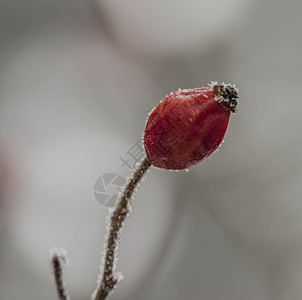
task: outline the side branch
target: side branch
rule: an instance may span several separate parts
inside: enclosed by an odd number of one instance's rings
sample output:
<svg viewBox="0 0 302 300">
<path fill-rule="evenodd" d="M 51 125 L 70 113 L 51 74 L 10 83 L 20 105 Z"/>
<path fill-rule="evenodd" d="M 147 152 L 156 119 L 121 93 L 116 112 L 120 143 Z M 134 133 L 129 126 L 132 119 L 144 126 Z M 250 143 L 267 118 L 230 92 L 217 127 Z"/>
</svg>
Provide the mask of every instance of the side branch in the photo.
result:
<svg viewBox="0 0 302 300">
<path fill-rule="evenodd" d="M 58 297 L 59 300 L 70 300 L 70 298 L 66 289 L 64 279 L 64 267 L 69 263 L 66 255 L 66 251 L 63 249 L 53 248 L 55 249 L 50 250 L 50 262 L 53 273 L 55 283 Z"/>
<path fill-rule="evenodd" d="M 146 157 L 133 175 L 126 187 L 120 200 L 110 218 L 110 226 L 109 233 L 105 250 L 105 254 L 102 278 L 98 287 L 96 291 L 94 300 L 105 300 L 109 294 L 113 291 L 116 286 L 121 279 L 121 274 L 115 272 L 116 263 L 117 255 L 117 248 L 121 231 L 128 216 L 130 212 L 131 208 L 130 202 L 134 192 L 138 184 L 145 174 L 151 165 L 151 164 Z"/>
</svg>

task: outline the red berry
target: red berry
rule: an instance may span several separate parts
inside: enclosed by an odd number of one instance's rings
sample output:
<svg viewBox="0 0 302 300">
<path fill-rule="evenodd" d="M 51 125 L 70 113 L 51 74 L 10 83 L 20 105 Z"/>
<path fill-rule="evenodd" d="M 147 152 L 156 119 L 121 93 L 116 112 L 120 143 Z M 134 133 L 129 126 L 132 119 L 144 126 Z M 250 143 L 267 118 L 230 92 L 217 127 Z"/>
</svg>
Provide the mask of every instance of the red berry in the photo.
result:
<svg viewBox="0 0 302 300">
<path fill-rule="evenodd" d="M 221 143 L 224 137 L 229 122 L 230 112 L 235 112 L 238 102 L 238 89 L 233 85 L 215 82 L 209 87 L 180 90 L 169 95 L 154 109 L 148 118 L 144 134 L 144 145 L 147 157 L 151 164 L 160 168 L 175 170 L 185 169 L 198 163 L 215 151 Z"/>
</svg>

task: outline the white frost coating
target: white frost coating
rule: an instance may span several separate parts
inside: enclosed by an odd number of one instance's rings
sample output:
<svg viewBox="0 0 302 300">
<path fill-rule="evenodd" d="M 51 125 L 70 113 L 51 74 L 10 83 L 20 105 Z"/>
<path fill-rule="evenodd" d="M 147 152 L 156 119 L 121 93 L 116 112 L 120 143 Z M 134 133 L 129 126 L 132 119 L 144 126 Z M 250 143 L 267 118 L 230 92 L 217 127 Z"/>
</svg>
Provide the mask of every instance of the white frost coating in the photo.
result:
<svg viewBox="0 0 302 300">
<path fill-rule="evenodd" d="M 233 84 L 228 83 L 228 84 L 224 82 L 221 82 L 223 83 L 219 83 L 224 86 L 228 86 L 234 88 L 238 93 L 239 91 L 239 89 L 235 86 L 237 85 Z M 211 81 L 210 85 L 209 83 L 208 85 L 213 88 L 214 86 L 218 85 L 218 82 L 216 81 Z"/>
<path fill-rule="evenodd" d="M 222 141 L 216 149 L 213 154 L 218 152 L 222 146 L 222 144 L 226 141 L 223 139 Z"/>
<path fill-rule="evenodd" d="M 212 82 L 208 84 L 209 86 L 213 88 L 213 87 L 217 85 L 219 83 L 216 81 L 210 81 Z"/>
<path fill-rule="evenodd" d="M 67 257 L 67 251 L 65 249 L 56 247 L 53 247 L 53 248 L 49 250 L 49 259 L 51 262 L 53 258 L 56 257 L 60 259 L 62 263 L 63 266 L 69 266 L 70 264 L 70 262 Z"/>
<path fill-rule="evenodd" d="M 117 282 L 114 287 L 109 293 L 109 295 L 112 295 L 114 292 L 119 282 L 124 279 L 124 275 L 120 272 L 116 272 L 114 275 L 114 278 L 116 281 Z"/>
<path fill-rule="evenodd" d="M 223 101 L 223 97 L 221 96 L 215 95 L 214 98 L 214 100 L 218 102 L 219 103 Z M 214 86 L 218 85 L 218 82 L 216 81 L 211 81 L 211 83 L 207 84 L 212 88 L 214 88 Z M 222 84 L 224 84 L 223 82 Z"/>
<path fill-rule="evenodd" d="M 117 283 L 118 283 L 122 280 L 124 279 L 124 275 L 120 272 L 116 272 L 115 277 L 116 281 L 117 279 Z"/>
<path fill-rule="evenodd" d="M 214 100 L 218 102 L 219 103 L 223 102 L 223 97 L 221 96 L 215 95 L 214 98 Z"/>
<path fill-rule="evenodd" d="M 94 300 L 96 296 L 97 292 L 98 289 L 95 289 L 91 296 L 91 300 Z M 97 280 L 97 286 L 99 286 L 99 282 Z"/>
</svg>

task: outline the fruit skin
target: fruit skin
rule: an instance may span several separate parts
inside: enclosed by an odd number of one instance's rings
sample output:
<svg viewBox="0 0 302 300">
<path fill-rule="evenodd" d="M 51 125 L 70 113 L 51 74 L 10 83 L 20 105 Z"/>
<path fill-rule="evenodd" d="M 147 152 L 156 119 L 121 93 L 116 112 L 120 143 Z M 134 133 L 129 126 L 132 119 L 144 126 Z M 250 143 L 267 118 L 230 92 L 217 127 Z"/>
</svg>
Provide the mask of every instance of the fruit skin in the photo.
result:
<svg viewBox="0 0 302 300">
<path fill-rule="evenodd" d="M 170 94 L 152 111 L 147 121 L 144 133 L 144 145 L 147 157 L 152 165 L 160 168 L 172 170 L 178 170 L 185 169 L 198 163 L 215 151 L 219 146 L 223 140 L 228 124 L 230 116 L 230 111 L 235 112 L 238 101 L 238 90 L 232 85 L 213 83 L 210 87 L 180 90 Z"/>
</svg>

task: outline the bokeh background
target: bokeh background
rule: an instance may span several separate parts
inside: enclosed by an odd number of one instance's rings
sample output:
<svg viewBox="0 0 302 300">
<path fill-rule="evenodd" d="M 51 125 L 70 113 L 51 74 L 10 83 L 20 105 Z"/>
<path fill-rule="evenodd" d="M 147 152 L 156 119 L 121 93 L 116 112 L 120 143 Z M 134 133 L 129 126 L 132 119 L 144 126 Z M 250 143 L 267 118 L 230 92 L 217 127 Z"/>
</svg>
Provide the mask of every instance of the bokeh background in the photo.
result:
<svg viewBox="0 0 302 300">
<path fill-rule="evenodd" d="M 152 169 L 136 196 L 133 212 L 121 239 L 119 269 L 125 276 L 111 299 L 162 300 L 199 300 L 294 300 L 302 298 L 302 183 L 301 82 L 302 74 L 301 1 L 253 0 L 154 0 L 150 1 L 128 0 L 0 0 L 0 272 L 0 300 L 27 299 L 57 299 L 49 271 L 48 250 L 54 246 L 64 247 L 68 252 L 71 264 L 66 273 L 68 287 L 73 300 L 88 299 L 95 288 L 104 236 L 107 208 L 97 202 L 93 194 L 94 183 L 100 175 L 111 172 L 127 177 L 130 169 L 122 165 L 121 159 L 141 138 L 147 114 L 169 92 L 181 88 L 205 86 L 212 80 L 236 83 L 240 90 L 239 113 L 232 117 L 222 149 L 188 172 L 171 172 Z"/>
</svg>

